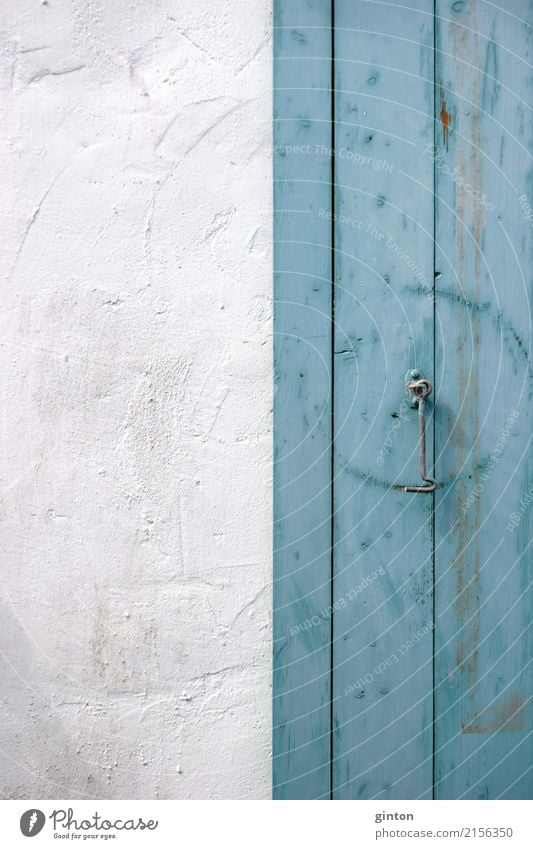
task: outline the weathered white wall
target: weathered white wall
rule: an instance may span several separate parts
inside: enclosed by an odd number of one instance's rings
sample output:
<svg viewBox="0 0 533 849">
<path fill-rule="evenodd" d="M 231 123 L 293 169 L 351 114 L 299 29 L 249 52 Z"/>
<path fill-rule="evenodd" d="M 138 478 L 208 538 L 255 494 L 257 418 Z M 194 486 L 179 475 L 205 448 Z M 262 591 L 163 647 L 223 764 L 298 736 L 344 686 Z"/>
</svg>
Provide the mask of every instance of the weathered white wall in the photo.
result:
<svg viewBox="0 0 533 849">
<path fill-rule="evenodd" d="M 2 797 L 191 798 L 267 798 L 270 794 L 271 371 L 270 138 L 271 69 L 270 4 L 264 0 L 157 0 L 17 0 L 2 4 L 0 59 L 2 172 L 1 383 L 1 630 L 0 793 Z"/>
</svg>

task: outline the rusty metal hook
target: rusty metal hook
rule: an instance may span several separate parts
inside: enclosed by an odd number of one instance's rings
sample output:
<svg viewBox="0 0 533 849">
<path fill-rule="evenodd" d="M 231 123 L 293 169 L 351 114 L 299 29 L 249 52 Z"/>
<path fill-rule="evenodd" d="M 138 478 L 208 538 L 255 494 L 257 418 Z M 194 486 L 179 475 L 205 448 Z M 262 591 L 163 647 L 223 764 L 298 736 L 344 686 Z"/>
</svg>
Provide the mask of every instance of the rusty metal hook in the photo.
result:
<svg viewBox="0 0 533 849">
<path fill-rule="evenodd" d="M 400 485 L 394 486 L 396 490 L 404 492 L 429 493 L 433 492 L 437 489 L 437 484 L 435 480 L 427 475 L 426 468 L 426 447 L 425 424 L 425 399 L 432 391 L 432 385 L 430 381 L 424 378 L 418 370 L 411 370 L 407 373 L 405 389 L 407 393 L 411 398 L 411 406 L 414 407 L 418 406 L 419 416 L 419 467 L 421 479 L 427 483 L 424 485 L 404 486 Z"/>
</svg>

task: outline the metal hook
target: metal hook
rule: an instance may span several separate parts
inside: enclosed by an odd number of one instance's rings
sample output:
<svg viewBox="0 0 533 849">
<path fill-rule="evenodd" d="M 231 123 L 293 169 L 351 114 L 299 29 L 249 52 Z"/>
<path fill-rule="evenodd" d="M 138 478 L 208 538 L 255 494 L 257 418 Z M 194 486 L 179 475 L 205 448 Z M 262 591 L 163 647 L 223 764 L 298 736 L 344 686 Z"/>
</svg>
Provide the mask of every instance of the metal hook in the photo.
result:
<svg viewBox="0 0 533 849">
<path fill-rule="evenodd" d="M 425 399 L 432 391 L 432 385 L 430 381 L 424 378 L 418 370 L 410 370 L 406 376 L 406 382 L 405 389 L 407 394 L 411 396 L 411 406 L 414 407 L 418 406 L 419 416 L 419 467 L 421 479 L 427 483 L 424 485 L 404 486 L 400 485 L 394 486 L 396 490 L 404 492 L 429 493 L 433 492 L 437 489 L 437 484 L 435 480 L 427 475 L 426 468 L 426 448 L 425 425 Z"/>
</svg>

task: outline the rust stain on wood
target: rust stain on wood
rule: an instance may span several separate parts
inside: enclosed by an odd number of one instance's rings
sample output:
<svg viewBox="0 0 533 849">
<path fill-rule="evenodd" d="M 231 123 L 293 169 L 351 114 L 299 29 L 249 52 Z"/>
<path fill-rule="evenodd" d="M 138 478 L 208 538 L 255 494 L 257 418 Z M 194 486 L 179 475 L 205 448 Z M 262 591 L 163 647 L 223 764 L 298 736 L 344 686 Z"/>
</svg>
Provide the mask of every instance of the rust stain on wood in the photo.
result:
<svg viewBox="0 0 533 849">
<path fill-rule="evenodd" d="M 472 488 L 472 480 L 462 477 L 456 484 L 457 523 L 455 527 L 457 535 L 456 553 L 453 563 L 455 575 L 455 611 L 456 621 L 461 624 L 461 635 L 457 642 L 455 658 L 459 675 L 465 675 L 472 694 L 477 686 L 479 655 L 481 584 L 481 558 L 479 534 L 481 502 L 477 496 L 470 509 L 463 509 L 468 502 Z M 458 408 L 462 409 L 463 421 L 457 423 L 455 437 L 456 469 L 464 469 L 478 462 L 479 446 L 476 436 L 479 427 L 477 402 L 478 392 L 478 373 L 469 361 L 472 352 L 465 351 L 460 336 L 457 341 L 458 385 Z M 474 315 L 472 321 L 474 336 L 479 333 L 479 315 Z"/>
<path fill-rule="evenodd" d="M 469 500 L 476 483 L 475 471 L 479 465 L 479 417 L 478 396 L 480 376 L 480 364 L 477 353 L 481 339 L 482 315 L 481 311 L 472 311 L 467 324 L 471 341 L 470 346 L 461 333 L 457 336 L 457 369 L 458 407 L 461 411 L 462 423 L 458 425 L 455 443 L 457 468 L 472 470 L 472 475 L 457 482 L 456 490 L 458 515 L 457 524 L 457 545 L 454 566 L 456 585 L 455 616 L 462 626 L 456 645 L 455 659 L 459 676 L 464 676 L 472 698 L 477 690 L 481 627 L 481 544 L 479 532 L 481 521 L 481 496 L 477 496 L 471 505 Z M 471 65 L 458 64 L 456 84 L 457 89 L 465 93 L 468 101 L 473 106 L 465 113 L 462 142 L 452 154 L 453 163 L 464 182 L 469 182 L 477 191 L 477 197 L 460 191 L 456 196 L 456 208 L 458 220 L 456 231 L 457 268 L 460 290 L 467 302 L 481 303 L 481 289 L 480 248 L 484 225 L 483 207 L 480 202 L 482 182 L 479 95 L 481 61 L 477 31 L 470 32 L 463 27 L 453 27 L 453 53 L 459 57 L 471 57 Z M 451 119 L 444 97 L 444 87 L 441 81 L 441 118 L 446 145 Z M 466 725 L 473 726 L 481 724 L 473 721 Z"/>
<path fill-rule="evenodd" d="M 442 82 L 440 87 L 441 99 L 441 103 L 440 118 L 443 129 L 443 143 L 447 151 L 448 149 L 448 144 L 449 130 L 452 119 L 451 114 L 447 110 L 446 103 L 444 97 L 444 90 Z"/>
<path fill-rule="evenodd" d="M 524 707 L 530 702 L 521 691 L 512 691 L 507 697 L 503 703 L 485 708 L 475 709 L 473 713 L 467 717 L 465 722 L 461 722 L 462 733 L 490 733 L 516 731 L 522 731 L 524 727 Z"/>
</svg>

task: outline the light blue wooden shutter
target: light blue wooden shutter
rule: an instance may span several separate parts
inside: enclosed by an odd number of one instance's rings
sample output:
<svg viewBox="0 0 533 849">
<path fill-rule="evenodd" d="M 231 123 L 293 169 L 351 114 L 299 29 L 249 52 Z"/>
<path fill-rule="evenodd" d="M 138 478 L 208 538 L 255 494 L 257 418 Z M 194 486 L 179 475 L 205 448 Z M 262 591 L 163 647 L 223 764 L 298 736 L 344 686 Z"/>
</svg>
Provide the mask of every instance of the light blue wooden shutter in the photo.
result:
<svg viewBox="0 0 533 849">
<path fill-rule="evenodd" d="M 531 798 L 531 583 L 530 324 L 533 206 L 531 155 L 531 9 L 526 0 L 514 0 L 503 8 L 477 0 L 460 2 L 336 0 L 332 2 L 275 0 L 275 475 L 273 792 L 276 799 Z M 418 481 L 418 415 L 404 395 L 405 372 L 415 366 L 435 385 L 427 405 L 427 463 L 440 485 L 435 494 L 408 494 L 393 487 Z"/>
</svg>

